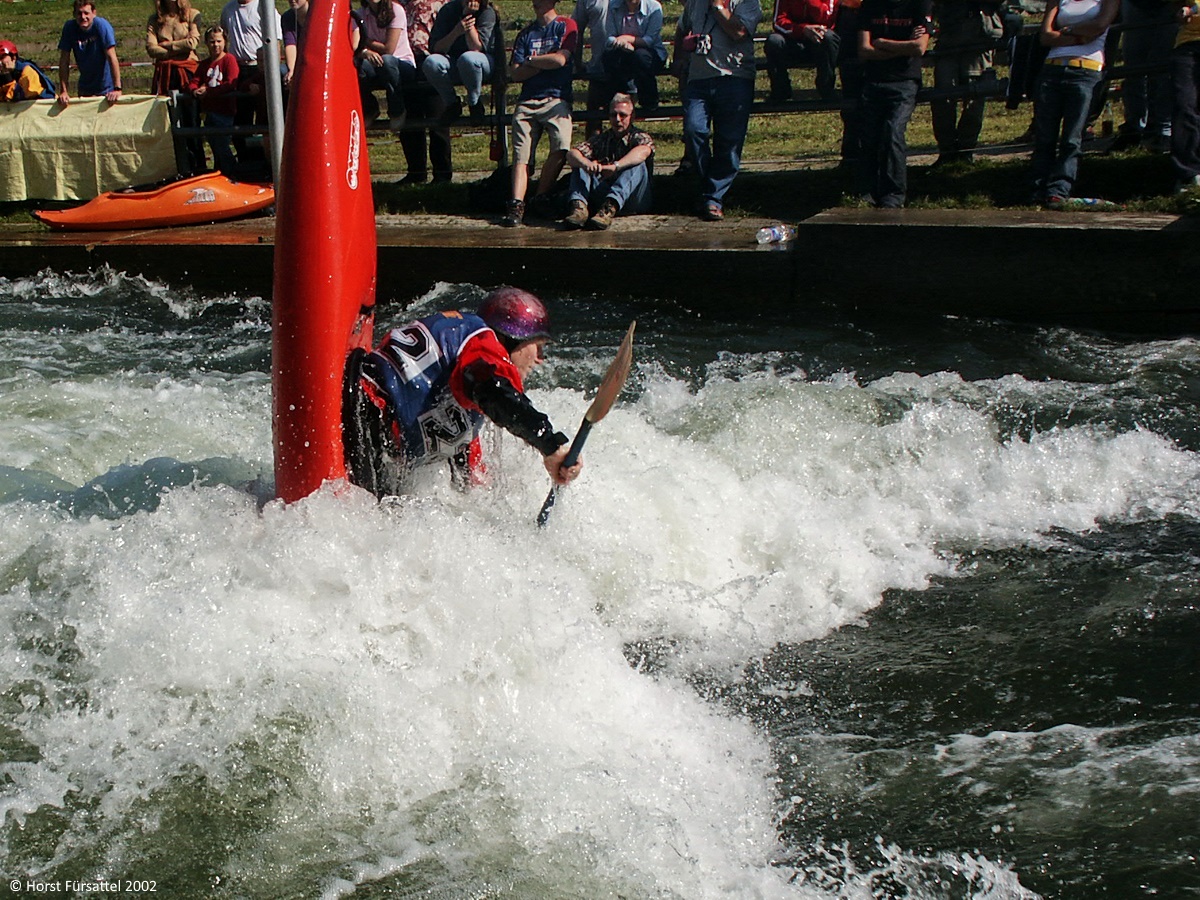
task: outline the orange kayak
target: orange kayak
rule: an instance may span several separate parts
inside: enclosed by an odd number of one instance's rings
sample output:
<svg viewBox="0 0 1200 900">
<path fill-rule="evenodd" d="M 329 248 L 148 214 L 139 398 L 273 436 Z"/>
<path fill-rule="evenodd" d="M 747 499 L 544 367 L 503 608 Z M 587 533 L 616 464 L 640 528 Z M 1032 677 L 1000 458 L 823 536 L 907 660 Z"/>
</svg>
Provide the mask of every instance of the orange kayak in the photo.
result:
<svg viewBox="0 0 1200 900">
<path fill-rule="evenodd" d="M 59 211 L 35 211 L 34 216 L 54 229 L 80 231 L 152 228 L 209 223 L 250 215 L 270 207 L 275 201 L 274 189 L 268 184 L 234 182 L 219 173 L 208 173 L 172 182 L 164 186 L 145 189 L 107 192 L 77 207 Z"/>
</svg>

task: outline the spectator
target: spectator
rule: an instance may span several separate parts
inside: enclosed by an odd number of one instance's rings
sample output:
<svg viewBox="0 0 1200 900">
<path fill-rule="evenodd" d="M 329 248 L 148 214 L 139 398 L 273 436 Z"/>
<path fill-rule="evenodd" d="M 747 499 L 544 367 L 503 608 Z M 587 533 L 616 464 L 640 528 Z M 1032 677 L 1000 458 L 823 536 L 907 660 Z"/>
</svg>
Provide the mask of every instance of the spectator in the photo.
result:
<svg viewBox="0 0 1200 900">
<path fill-rule="evenodd" d="M 284 64 L 283 83 L 284 88 L 289 88 L 294 78 L 299 57 L 299 48 L 306 24 L 309 11 L 309 0 L 289 0 L 289 8 L 281 16 L 281 36 L 283 44 L 283 60 Z"/>
<path fill-rule="evenodd" d="M 0 44 L 0 101 L 9 102 L 19 102 L 38 99 L 53 99 L 55 95 L 54 87 L 50 78 L 32 61 L 19 59 L 17 46 L 12 41 L 2 40 Z"/>
<path fill-rule="evenodd" d="M 858 54 L 863 63 L 862 141 L 859 168 L 860 195 L 871 205 L 882 208 L 900 208 L 905 204 L 907 185 L 907 155 L 906 130 L 912 115 L 921 81 L 921 57 L 927 50 L 932 23 L 932 0 L 863 0 L 859 13 Z"/>
<path fill-rule="evenodd" d="M 441 97 L 435 92 L 431 94 L 419 81 L 423 73 L 424 63 L 429 56 L 432 30 L 438 14 L 448 0 L 406 0 L 405 7 L 408 20 L 408 35 L 417 71 L 417 78 L 405 84 L 405 99 L 411 118 L 436 119 L 438 123 L 429 128 L 406 128 L 400 135 L 399 139 L 406 161 L 408 171 L 399 184 L 423 184 L 428 179 L 431 162 L 434 182 L 449 182 L 452 178 L 452 156 L 446 110 Z"/>
<path fill-rule="evenodd" d="M 1105 36 L 1118 11 L 1120 0 L 1061 0 L 1048 6 L 1040 30 L 1040 43 L 1050 48 L 1036 83 L 1034 114 L 1034 146 L 1032 156 L 1034 201 L 1050 208 L 1061 208 L 1070 197 L 1077 176 L 1084 128 L 1094 89 L 1103 75 Z"/>
<path fill-rule="evenodd" d="M 371 91 L 375 89 L 384 88 L 388 106 L 389 128 L 395 132 L 403 129 L 406 118 L 406 106 L 402 84 L 416 80 L 415 62 L 409 42 L 406 15 L 402 6 L 393 0 L 363 0 L 363 5 L 353 13 L 356 26 L 357 41 L 355 55 L 364 115 L 368 123 L 379 116 L 378 103 Z"/>
<path fill-rule="evenodd" d="M 683 97 L 685 146 L 702 181 L 698 210 L 700 217 L 708 222 L 724 219 L 723 199 L 740 169 L 740 158 L 747 130 L 754 90 L 755 66 L 753 36 L 762 15 L 759 0 L 687 0 L 677 29 L 676 52 L 691 53 Z"/>
<path fill-rule="evenodd" d="M 863 64 L 858 55 L 858 25 L 861 0 L 840 0 L 835 27 L 841 44 L 837 69 L 841 80 L 843 101 L 839 114 L 842 124 L 839 168 L 852 173 L 856 171 L 861 154 Z"/>
<path fill-rule="evenodd" d="M 548 133 L 550 146 L 539 177 L 535 199 L 547 199 L 564 164 L 571 138 L 572 57 L 577 48 L 578 30 L 573 19 L 558 15 L 555 9 L 556 0 L 531 0 L 536 18 L 515 38 L 509 73 L 510 80 L 523 83 L 513 117 L 512 130 L 513 157 L 511 198 L 501 225 L 515 228 L 523 223 L 530 168 L 543 131 Z"/>
<path fill-rule="evenodd" d="M 979 84 L 986 77 L 995 78 L 993 66 L 994 46 L 1003 36 L 1002 0 L 935 0 L 935 10 L 938 24 L 934 65 L 934 89 L 947 90 Z M 933 99 L 930 105 L 933 129 L 939 152 L 935 165 L 957 162 L 971 162 L 982 130 L 986 107 L 986 98 L 970 97 Z"/>
<path fill-rule="evenodd" d="M 661 36 L 663 21 L 662 7 L 658 0 L 614 0 L 608 15 L 608 35 L 602 61 L 606 81 L 609 86 L 624 91 L 632 84 L 635 90 L 639 106 L 643 114 L 653 113 L 659 106 L 657 77 L 665 68 L 668 54 Z"/>
<path fill-rule="evenodd" d="M 236 59 L 226 51 L 226 36 L 222 26 L 214 25 L 206 30 L 204 40 L 210 56 L 199 65 L 188 86 L 205 116 L 205 128 L 210 129 L 227 129 L 233 126 L 237 110 L 237 99 L 234 95 L 239 81 L 239 65 Z M 211 134 L 209 141 L 213 154 L 214 166 L 226 176 L 233 177 L 237 166 L 229 133 Z"/>
<path fill-rule="evenodd" d="M 473 121 L 480 121 L 485 114 L 483 99 L 484 86 L 492 80 L 492 65 L 499 36 L 497 13 L 487 0 L 449 0 L 438 12 L 430 37 L 432 53 L 423 63 L 422 71 L 445 105 L 444 121 L 451 122 L 461 114 L 462 105 L 454 91 L 454 84 L 465 86 L 469 113 Z"/>
<path fill-rule="evenodd" d="M 575 69 L 578 74 L 587 74 L 588 88 L 585 104 L 586 112 L 598 114 L 605 109 L 616 88 L 608 82 L 603 65 L 603 58 L 609 35 L 609 15 L 613 0 L 577 0 L 572 17 L 578 27 L 580 48 L 575 57 Z M 585 32 L 589 40 L 586 61 L 582 46 Z M 602 127 L 598 122 L 593 126 L 589 118 L 589 133 L 597 131 Z"/>
<path fill-rule="evenodd" d="M 1177 176 L 1176 190 L 1180 192 L 1200 188 L 1200 18 L 1190 3 L 1177 8 L 1178 19 L 1182 23 L 1171 60 L 1172 81 L 1174 89 L 1174 110 L 1171 141 L 1171 161 Z"/>
<path fill-rule="evenodd" d="M 610 128 L 578 145 L 568 153 L 567 161 L 572 170 L 568 199 L 570 208 L 563 225 L 570 229 L 585 227 L 596 230 L 606 230 L 618 214 L 635 214 L 648 211 L 651 200 L 651 179 L 654 144 L 651 136 L 634 126 L 634 105 L 631 97 L 618 92 L 610 102 Z"/>
<path fill-rule="evenodd" d="M 173 91 L 183 89 L 189 84 L 198 64 L 198 58 L 195 52 L 200 43 L 200 14 L 187 0 L 155 0 L 155 11 L 147 21 L 146 51 L 154 63 L 151 92 L 160 96 L 168 96 Z"/>
<path fill-rule="evenodd" d="M 1137 146 L 1140 142 L 1159 153 L 1169 150 L 1172 131 L 1172 91 L 1171 76 L 1167 73 L 1127 75 L 1120 83 L 1124 120 L 1110 150 L 1117 151 Z M 1128 67 L 1166 64 L 1170 58 L 1179 27 L 1176 15 L 1177 6 L 1166 0 L 1123 0 L 1120 7 L 1122 59 Z"/>
<path fill-rule="evenodd" d="M 832 100 L 835 94 L 835 72 L 840 53 L 841 39 L 835 28 L 839 6 L 838 0 L 777 0 L 772 33 L 766 39 L 765 50 L 770 86 L 769 103 L 782 103 L 792 101 L 793 93 L 788 67 L 793 65 L 812 66 L 816 71 L 815 83 L 818 94 L 823 100 Z"/>
<path fill-rule="evenodd" d="M 267 125 L 265 86 L 258 59 L 264 47 L 260 4 L 258 0 L 229 0 L 222 10 L 220 23 L 224 32 L 227 52 L 237 61 L 239 71 L 237 89 L 235 124 L 240 126 L 256 124 Z M 248 157 L 246 139 L 236 135 L 233 140 L 240 161 L 245 162 Z M 282 28 L 278 13 L 273 11 L 276 18 L 276 33 L 282 33 Z M 257 148 L 254 154 L 262 156 Z"/>
<path fill-rule="evenodd" d="M 110 103 L 115 103 L 121 96 L 121 78 L 114 31 L 108 21 L 96 15 L 96 8 L 92 0 L 74 0 L 73 17 L 64 24 L 58 46 L 60 50 L 58 104 L 66 108 L 70 103 L 69 80 L 72 55 L 79 70 L 79 97 L 102 96 Z"/>
</svg>

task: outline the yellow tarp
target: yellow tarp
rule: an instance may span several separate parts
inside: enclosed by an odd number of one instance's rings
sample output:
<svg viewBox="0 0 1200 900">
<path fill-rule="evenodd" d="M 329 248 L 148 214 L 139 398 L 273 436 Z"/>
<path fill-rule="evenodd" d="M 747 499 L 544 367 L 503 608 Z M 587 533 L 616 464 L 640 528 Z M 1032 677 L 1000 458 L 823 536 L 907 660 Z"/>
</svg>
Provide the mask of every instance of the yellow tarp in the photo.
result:
<svg viewBox="0 0 1200 900">
<path fill-rule="evenodd" d="M 65 110 L 52 99 L 0 104 L 0 202 L 30 199 L 87 200 L 103 192 L 170 178 L 177 173 L 166 98 L 131 95 L 111 104 L 100 98 L 73 98 Z"/>
</svg>

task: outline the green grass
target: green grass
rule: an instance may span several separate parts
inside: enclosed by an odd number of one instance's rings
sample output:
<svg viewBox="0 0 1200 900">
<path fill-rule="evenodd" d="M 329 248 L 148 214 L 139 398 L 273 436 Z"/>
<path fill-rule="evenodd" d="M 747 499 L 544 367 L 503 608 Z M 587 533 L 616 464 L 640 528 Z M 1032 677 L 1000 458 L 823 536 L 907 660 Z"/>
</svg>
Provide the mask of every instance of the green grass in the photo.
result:
<svg viewBox="0 0 1200 900">
<path fill-rule="evenodd" d="M 794 219 L 840 203 L 852 204 L 852 187 L 843 173 L 835 170 L 842 127 L 837 112 L 753 116 L 743 155 L 744 168 L 729 196 L 729 213 Z M 918 108 L 907 133 L 914 159 L 910 167 L 910 206 L 952 208 L 1019 207 L 1029 199 L 1027 146 L 1015 142 L 1030 124 L 1031 106 L 1008 111 L 1000 101 L 990 102 L 980 143 L 986 148 L 975 165 L 931 170 L 921 163 L 936 152 L 927 105 Z M 1090 152 L 1082 166 L 1077 194 L 1104 197 L 1140 211 L 1183 212 L 1189 204 L 1171 193 L 1173 180 L 1166 157 L 1136 151 L 1111 157 Z M 23 54 L 51 70 L 57 65 L 57 41 L 62 24 L 72 11 L 68 0 L 20 0 L 0 3 L 0 37 L 16 41 Z M 145 25 L 152 8 L 151 0 L 97 0 L 97 11 L 115 26 L 122 62 L 139 63 L 123 79 L 129 92 L 147 91 L 151 73 L 144 47 Z M 670 177 L 682 154 L 682 125 L 677 121 L 652 122 L 645 126 L 656 138 L 656 205 L 661 212 L 690 212 L 694 193 L 688 180 Z M 458 213 L 468 209 L 464 184 L 406 187 L 385 183 L 377 185 L 377 203 L 382 211 Z M 484 173 L 493 169 L 487 132 L 456 129 L 453 138 L 454 166 L 459 173 Z M 381 134 L 370 137 L 370 161 L 375 178 L 387 182 L 404 173 L 406 167 L 396 138 Z M 528 0 L 498 0 L 508 39 L 532 16 Z M 206 22 L 218 20 L 222 3 L 217 0 L 194 0 Z M 812 91 L 812 70 L 793 70 L 793 82 L 799 91 Z M 667 34 L 671 32 L 682 5 L 676 0 L 664 3 Z M 674 80 L 662 80 L 664 105 L 679 102 Z M 0 212 L 20 221 L 26 207 L 11 204 Z M 766 96 L 765 74 L 755 86 L 760 99 Z M 574 0 L 561 0 L 559 12 L 570 14 Z"/>
</svg>

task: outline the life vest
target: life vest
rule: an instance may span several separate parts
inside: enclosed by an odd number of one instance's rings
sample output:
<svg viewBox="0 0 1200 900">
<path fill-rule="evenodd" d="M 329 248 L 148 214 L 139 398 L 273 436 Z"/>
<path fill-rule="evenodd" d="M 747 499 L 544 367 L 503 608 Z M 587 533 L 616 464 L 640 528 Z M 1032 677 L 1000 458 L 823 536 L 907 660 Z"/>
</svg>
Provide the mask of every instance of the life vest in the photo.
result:
<svg viewBox="0 0 1200 900">
<path fill-rule="evenodd" d="M 16 102 L 38 99 L 52 99 L 57 95 L 53 82 L 33 61 L 18 59 L 13 73 L 14 79 L 11 101 Z M 21 83 L 21 76 L 27 68 L 31 68 L 39 76 L 44 89 L 35 97 L 25 96 L 24 89 Z"/>
<path fill-rule="evenodd" d="M 378 348 L 363 359 L 360 384 L 372 402 L 390 412 L 393 437 L 403 449 L 408 465 L 452 458 L 466 449 L 481 428 L 484 418 L 481 413 L 464 409 L 454 397 L 449 385 L 451 373 L 463 345 L 476 334 L 488 329 L 483 320 L 471 314 L 439 313 L 407 324 L 393 330 Z"/>
</svg>

